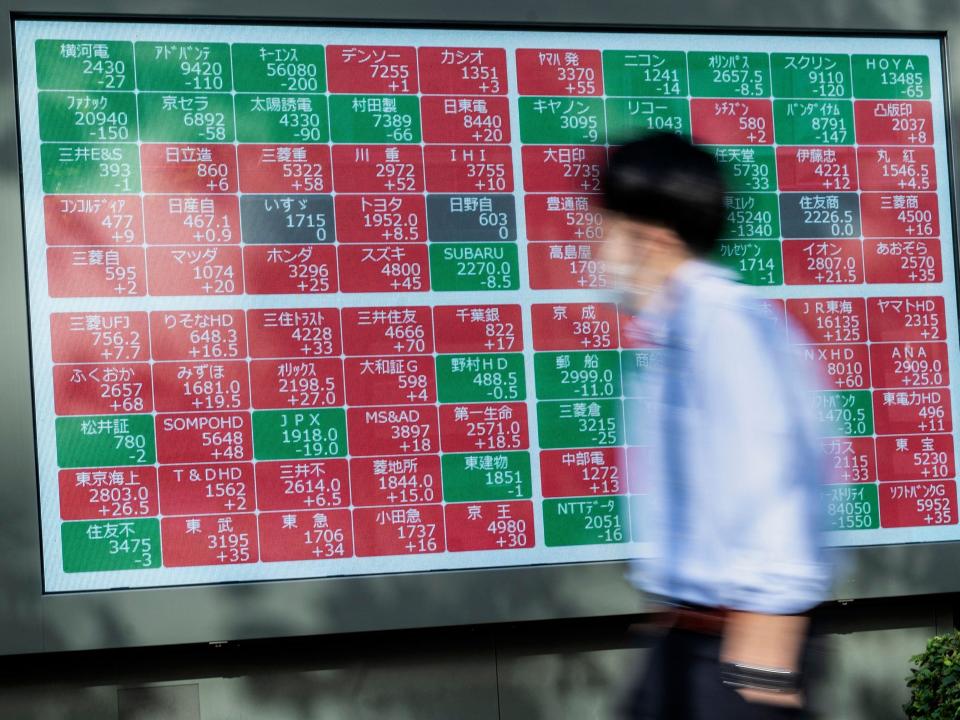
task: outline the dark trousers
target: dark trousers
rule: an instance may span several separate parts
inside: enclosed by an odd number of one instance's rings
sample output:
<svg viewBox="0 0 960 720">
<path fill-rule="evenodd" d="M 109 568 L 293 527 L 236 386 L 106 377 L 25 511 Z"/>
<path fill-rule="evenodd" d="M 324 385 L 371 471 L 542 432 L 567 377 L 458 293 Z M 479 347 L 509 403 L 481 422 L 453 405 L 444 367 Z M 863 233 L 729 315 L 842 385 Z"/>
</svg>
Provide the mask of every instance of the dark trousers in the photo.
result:
<svg viewBox="0 0 960 720">
<path fill-rule="evenodd" d="M 723 684 L 720 679 L 719 658 L 721 639 L 717 636 L 670 629 L 655 642 L 645 671 L 625 704 L 623 717 L 632 720 L 809 720 L 809 714 L 804 711 L 748 702 L 733 689 Z"/>
</svg>

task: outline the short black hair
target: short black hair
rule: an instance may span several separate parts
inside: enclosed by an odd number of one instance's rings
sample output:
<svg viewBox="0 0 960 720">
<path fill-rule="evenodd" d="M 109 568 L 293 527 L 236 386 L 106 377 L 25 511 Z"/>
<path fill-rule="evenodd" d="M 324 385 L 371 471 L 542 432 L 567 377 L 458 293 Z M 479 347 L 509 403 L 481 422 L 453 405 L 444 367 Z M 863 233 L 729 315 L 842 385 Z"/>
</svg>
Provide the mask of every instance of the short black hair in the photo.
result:
<svg viewBox="0 0 960 720">
<path fill-rule="evenodd" d="M 602 203 L 604 207 L 633 219 L 663 225 L 673 230 L 696 256 L 707 255 L 715 248 L 725 220 L 725 184 L 722 173 L 713 155 L 694 146 L 688 141 L 673 133 L 656 132 L 645 135 L 612 150 L 608 166 L 602 181 Z"/>
</svg>

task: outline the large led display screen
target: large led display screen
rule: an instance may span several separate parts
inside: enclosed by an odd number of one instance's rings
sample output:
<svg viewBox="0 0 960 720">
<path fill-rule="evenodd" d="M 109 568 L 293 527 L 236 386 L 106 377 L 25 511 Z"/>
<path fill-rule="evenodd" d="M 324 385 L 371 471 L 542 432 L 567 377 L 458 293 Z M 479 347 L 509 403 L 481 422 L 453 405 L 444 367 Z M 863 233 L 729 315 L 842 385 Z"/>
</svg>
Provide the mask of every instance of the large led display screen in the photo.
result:
<svg viewBox="0 0 960 720">
<path fill-rule="evenodd" d="M 677 132 L 714 152 L 729 177 L 728 224 L 716 257 L 804 329 L 802 354 L 825 369 L 830 388 L 810 399 L 833 434 L 822 441 L 839 480 L 822 491 L 832 544 L 847 546 L 958 540 L 952 390 L 957 377 L 957 303 L 941 45 L 938 39 L 440 28 L 90 22 L 45 19 L 15 21 L 19 123 L 45 592 L 60 592 L 628 559 L 642 549 L 643 477 L 642 384 L 632 380 L 659 361 L 615 303 L 598 254 L 604 226 L 593 202 L 611 146 L 649 129 Z"/>
</svg>

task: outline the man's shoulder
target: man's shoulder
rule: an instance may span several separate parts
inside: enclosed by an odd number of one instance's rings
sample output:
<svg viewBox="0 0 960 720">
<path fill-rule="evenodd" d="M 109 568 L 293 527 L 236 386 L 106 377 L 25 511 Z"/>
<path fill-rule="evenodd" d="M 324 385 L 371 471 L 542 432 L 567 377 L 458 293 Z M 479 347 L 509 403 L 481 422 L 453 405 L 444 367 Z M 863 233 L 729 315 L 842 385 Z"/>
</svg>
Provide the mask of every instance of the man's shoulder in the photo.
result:
<svg viewBox="0 0 960 720">
<path fill-rule="evenodd" d="M 734 272 L 705 261 L 697 260 L 684 265 L 681 278 L 684 293 L 695 311 L 708 314 L 714 311 L 754 312 L 763 307 L 760 300 L 749 287 L 739 282 Z"/>
</svg>

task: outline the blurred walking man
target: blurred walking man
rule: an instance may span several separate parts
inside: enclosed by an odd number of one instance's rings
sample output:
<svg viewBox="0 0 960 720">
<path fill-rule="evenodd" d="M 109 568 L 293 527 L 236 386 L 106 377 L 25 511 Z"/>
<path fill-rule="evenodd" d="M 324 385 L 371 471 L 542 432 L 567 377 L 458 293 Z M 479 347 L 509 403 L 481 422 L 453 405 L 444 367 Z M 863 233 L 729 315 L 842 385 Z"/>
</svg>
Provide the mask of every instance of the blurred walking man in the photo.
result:
<svg viewBox="0 0 960 720">
<path fill-rule="evenodd" d="M 650 440 L 649 460 L 641 478 L 648 490 L 641 523 L 653 552 L 635 564 L 636 583 L 664 606 L 659 618 L 664 629 L 626 713 L 629 718 L 720 720 L 807 717 L 801 667 L 808 631 L 805 613 L 824 598 L 830 576 L 820 549 L 818 491 L 827 471 L 808 397 L 818 383 L 787 347 L 783 325 L 772 320 L 769 311 L 726 271 L 708 262 L 724 223 L 724 181 L 713 157 L 672 134 L 653 134 L 619 148 L 611 158 L 604 186 L 604 258 L 624 297 L 661 359 L 643 379 L 648 408 L 626 422 L 642 425 Z"/>
</svg>

